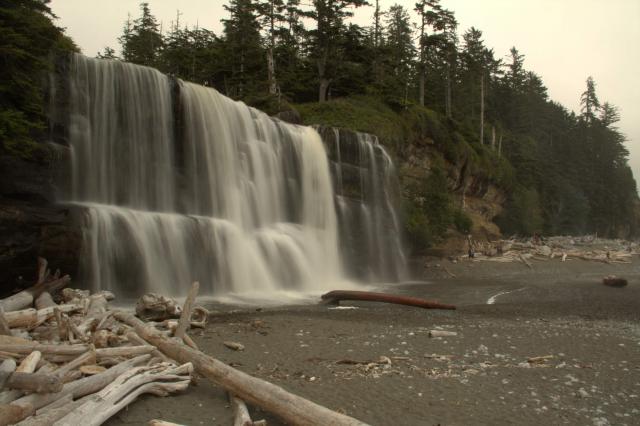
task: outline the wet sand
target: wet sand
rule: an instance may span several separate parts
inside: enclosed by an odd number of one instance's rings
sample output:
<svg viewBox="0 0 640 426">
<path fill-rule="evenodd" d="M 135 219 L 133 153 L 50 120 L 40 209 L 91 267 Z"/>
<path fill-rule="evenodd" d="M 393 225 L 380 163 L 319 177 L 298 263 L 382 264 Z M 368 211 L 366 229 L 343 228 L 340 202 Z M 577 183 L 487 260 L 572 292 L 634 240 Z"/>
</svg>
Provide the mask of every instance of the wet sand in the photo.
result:
<svg viewBox="0 0 640 426">
<path fill-rule="evenodd" d="M 429 262 L 424 274 L 425 281 L 389 286 L 383 290 L 458 304 L 457 311 L 436 311 L 374 303 L 342 302 L 342 306 L 356 309 L 334 309 L 325 305 L 289 306 L 276 308 L 213 306 L 218 312 L 205 330 L 193 333 L 194 339 L 204 351 L 248 373 L 280 385 L 290 391 L 374 425 L 536 425 L 543 424 L 598 425 L 640 425 L 640 260 L 635 257 L 632 264 L 609 264 L 571 260 L 532 261 L 532 270 L 520 262 L 506 263 L 463 261 L 455 264 L 445 260 Z M 200 379 L 186 393 L 168 398 L 144 397 L 110 420 L 107 425 L 139 425 L 155 417 L 187 425 L 232 425 L 232 413 L 223 390 Z M 612 288 L 601 285 L 603 275 L 616 274 L 630 280 L 626 288 Z M 430 339 L 428 331 L 436 329 L 457 332 L 456 336 Z M 238 353 L 222 346 L 227 339 L 244 344 L 245 350 Z M 253 408 L 253 420 L 266 418 L 272 426 L 281 422 Z M 526 362 L 531 357 L 548 357 L 539 364 Z"/>
</svg>

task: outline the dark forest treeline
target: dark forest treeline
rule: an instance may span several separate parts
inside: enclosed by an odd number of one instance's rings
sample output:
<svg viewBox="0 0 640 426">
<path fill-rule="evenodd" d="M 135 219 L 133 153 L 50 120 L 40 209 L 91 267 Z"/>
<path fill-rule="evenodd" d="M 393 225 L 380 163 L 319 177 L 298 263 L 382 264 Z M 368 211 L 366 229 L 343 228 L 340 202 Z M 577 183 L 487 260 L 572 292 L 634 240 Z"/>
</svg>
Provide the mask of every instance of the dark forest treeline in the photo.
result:
<svg viewBox="0 0 640 426">
<path fill-rule="evenodd" d="M 578 116 L 551 100 L 540 77 L 525 67 L 525 56 L 514 47 L 503 60 L 484 44 L 481 31 L 473 27 L 459 35 L 455 13 L 443 7 L 439 0 L 420 0 L 413 5 L 419 21 L 413 23 L 406 7 L 397 4 L 383 11 L 376 0 L 372 5 L 374 12 L 371 27 L 361 27 L 348 21 L 355 7 L 369 6 L 365 0 L 316 0 L 302 4 L 299 0 L 229 0 L 224 8 L 229 12 L 222 34 L 217 35 L 204 28 L 189 28 L 181 24 L 178 15 L 165 34 L 160 34 L 159 25 L 146 4 L 141 4 L 141 17 L 127 21 L 120 41 L 124 60 L 153 66 L 181 78 L 213 86 L 227 95 L 267 109 L 282 107 L 285 102 L 300 103 L 317 102 L 363 94 L 376 98 L 398 112 L 419 105 L 436 111 L 442 121 L 454 121 L 461 128 L 473 129 L 474 135 L 466 138 L 472 145 L 485 145 L 508 159 L 513 168 L 513 178 L 508 182 L 500 182 L 510 193 L 506 213 L 498 220 L 504 231 L 528 234 L 535 232 L 581 234 L 589 231 L 611 236 L 634 233 L 636 185 L 627 162 L 628 152 L 624 146 L 625 139 L 615 126 L 619 116 L 615 106 L 598 100 L 593 80 L 589 78 L 581 99 L 582 111 Z"/>
<path fill-rule="evenodd" d="M 214 87 L 223 93 L 273 113 L 302 103 L 300 111 L 319 111 L 319 103 L 329 106 L 346 99 L 354 99 L 353 104 L 381 104 L 380 109 L 362 107 L 362 114 L 380 114 L 380 121 L 390 118 L 383 114 L 398 114 L 409 127 L 428 127 L 426 134 L 434 139 L 444 153 L 454 150 L 453 143 L 466 146 L 468 155 L 480 158 L 477 168 L 509 193 L 508 205 L 499 222 L 504 232 L 528 234 L 535 232 L 580 234 L 590 232 L 613 236 L 635 234 L 636 185 L 628 164 L 624 137 L 615 126 L 620 117 L 615 106 L 597 99 L 595 82 L 589 78 L 581 98 L 582 109 L 578 115 L 550 100 L 540 76 L 525 68 L 525 56 L 514 47 L 504 59 L 484 44 L 481 31 L 473 27 L 460 34 L 454 12 L 446 9 L 438 0 L 420 0 L 412 6 L 418 19 L 413 22 L 406 7 L 396 5 L 381 11 L 377 1 L 347 0 L 227 0 L 225 7 L 229 14 L 219 35 L 205 28 L 183 25 L 177 12 L 176 19 L 163 29 L 146 3 L 141 3 L 138 17 L 127 19 L 120 39 L 120 53 L 109 47 L 97 56 L 152 66 L 179 78 Z M 2 31 L 8 27 L 4 17 L 20 4 L 46 19 L 50 16 L 37 0 L 12 2 L 0 0 Z M 373 7 L 374 14 L 371 25 L 363 28 L 349 20 L 356 7 Z M 421 129 L 410 129 L 413 133 L 396 142 L 395 151 L 402 158 L 403 145 L 425 133 Z M 416 196 L 432 195 L 432 188 L 415 188 Z M 11 140 L 11 131 L 4 130 L 0 121 L 0 133 Z M 439 216 L 433 211 L 424 211 L 424 216 Z M 457 153 L 448 159 L 454 161 L 464 154 Z M 509 170 L 497 173 L 495 167 Z"/>
</svg>

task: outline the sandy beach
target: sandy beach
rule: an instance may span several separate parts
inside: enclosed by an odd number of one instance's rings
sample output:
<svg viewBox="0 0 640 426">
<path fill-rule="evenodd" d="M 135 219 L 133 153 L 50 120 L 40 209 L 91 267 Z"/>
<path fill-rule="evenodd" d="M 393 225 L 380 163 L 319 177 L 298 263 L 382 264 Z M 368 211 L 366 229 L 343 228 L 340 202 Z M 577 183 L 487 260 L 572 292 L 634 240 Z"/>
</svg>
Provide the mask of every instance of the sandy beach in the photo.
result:
<svg viewBox="0 0 640 426">
<path fill-rule="evenodd" d="M 246 372 L 279 385 L 288 390 L 373 425 L 523 425 L 558 424 L 603 426 L 640 424 L 640 261 L 634 257 L 632 263 L 615 265 L 577 260 L 532 261 L 532 269 L 521 263 L 434 260 L 425 264 L 423 280 L 379 288 L 385 291 L 428 298 L 458 305 L 457 311 L 439 311 L 371 303 L 343 302 L 340 308 L 324 305 L 274 307 L 215 305 L 210 307 L 217 312 L 205 330 L 191 333 L 202 350 Z M 144 397 L 106 423 L 111 426 L 143 424 L 154 417 L 186 425 L 232 425 L 232 413 L 223 390 L 201 379 L 185 393 L 171 398 Z M 626 288 L 612 288 L 601 285 L 602 276 L 616 274 L 630 280 Z M 283 423 L 252 406 L 253 420 L 266 418 L 271 426 Z M 240 342 L 246 349 L 236 352 L 223 346 L 223 341 Z M 428 337 L 431 329 L 457 333 L 447 337 Z"/>
</svg>

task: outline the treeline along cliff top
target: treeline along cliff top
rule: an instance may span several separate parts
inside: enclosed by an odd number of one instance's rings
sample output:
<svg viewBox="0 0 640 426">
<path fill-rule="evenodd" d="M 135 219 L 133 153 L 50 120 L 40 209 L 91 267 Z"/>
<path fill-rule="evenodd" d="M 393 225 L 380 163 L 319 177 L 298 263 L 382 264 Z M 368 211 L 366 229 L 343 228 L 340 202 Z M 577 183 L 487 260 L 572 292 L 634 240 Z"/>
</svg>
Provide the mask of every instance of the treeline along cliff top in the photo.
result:
<svg viewBox="0 0 640 426">
<path fill-rule="evenodd" d="M 353 0 L 228 0 L 221 34 L 180 21 L 180 12 L 172 23 L 161 26 L 146 2 L 124 22 L 118 49 L 107 47 L 97 57 L 150 66 L 175 77 L 216 88 L 219 92 L 263 110 L 307 124 L 323 124 L 376 134 L 395 156 L 400 174 L 406 234 L 415 253 L 437 244 L 452 233 L 478 231 L 478 217 L 483 215 L 505 234 L 572 234 L 597 233 L 602 236 L 627 237 L 638 233 L 639 203 L 623 134 L 615 126 L 620 117 L 616 106 L 598 98 L 596 81 L 586 77 L 585 91 L 579 94 L 582 109 L 576 114 L 550 99 L 541 77 L 526 66 L 525 53 L 514 47 L 508 52 L 496 52 L 484 43 L 482 31 L 473 27 L 462 31 L 445 1 L 427 0 L 381 9 L 377 1 Z M 79 49 L 53 22 L 54 17 L 46 1 L 31 0 L 0 1 L 0 47 L 4 64 L 0 70 L 0 137 L 2 154 L 42 162 L 48 135 L 43 85 L 52 66 L 51 57 Z M 484 212 L 466 202 L 468 196 L 482 199 L 490 189 L 499 193 L 497 208 Z M 365 28 L 349 20 L 357 7 L 374 8 L 373 22 Z"/>
</svg>

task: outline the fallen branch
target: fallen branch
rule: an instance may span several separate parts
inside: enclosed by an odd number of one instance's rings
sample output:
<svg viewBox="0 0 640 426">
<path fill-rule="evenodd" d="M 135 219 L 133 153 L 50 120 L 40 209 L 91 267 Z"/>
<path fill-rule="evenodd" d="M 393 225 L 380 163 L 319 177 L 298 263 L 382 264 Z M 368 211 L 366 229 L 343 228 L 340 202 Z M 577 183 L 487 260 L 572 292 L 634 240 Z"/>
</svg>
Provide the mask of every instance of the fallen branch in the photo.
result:
<svg viewBox="0 0 640 426">
<path fill-rule="evenodd" d="M 429 300 L 412 297 L 393 295 L 388 294 L 362 291 L 334 290 L 321 296 L 321 299 L 328 304 L 339 304 L 339 302 L 344 300 L 367 301 L 389 303 L 418 307 L 426 309 L 438 309 L 453 310 L 457 309 L 454 305 L 444 304 Z"/>
<path fill-rule="evenodd" d="M 290 393 L 280 387 L 237 370 L 201 352 L 179 343 L 164 335 L 154 328 L 145 324 L 133 315 L 125 312 L 115 312 L 114 317 L 134 328 L 137 334 L 171 358 L 183 363 L 191 362 L 196 371 L 240 398 L 276 415 L 289 424 L 298 425 L 318 426 L 331 425 L 337 426 L 344 425 L 365 425 L 362 422 L 319 405 L 296 395 Z"/>
<path fill-rule="evenodd" d="M 234 415 L 234 426 L 253 426 L 253 422 L 249 414 L 248 409 L 244 401 L 235 396 L 230 393 L 230 403 L 231 403 Z"/>
<path fill-rule="evenodd" d="M 81 424 L 85 426 L 96 426 L 100 425 L 134 400 L 143 393 L 150 393 L 160 396 L 165 396 L 170 393 L 186 389 L 190 381 L 190 375 L 193 369 L 192 364 L 188 363 L 178 367 L 165 364 L 160 364 L 152 366 L 138 367 L 123 373 L 96 395 L 80 406 L 55 423 L 58 426 L 72 426 Z"/>
<path fill-rule="evenodd" d="M 186 332 L 190 324 L 190 321 L 193 305 L 199 289 L 199 282 L 194 282 L 192 285 L 184 304 L 182 310 L 181 314 L 174 336 L 179 339 L 183 340 Z"/>
<path fill-rule="evenodd" d="M 72 382 L 65 384 L 60 392 L 55 393 L 37 394 L 30 394 L 14 401 L 7 405 L 7 409 L 0 409 L 0 426 L 16 423 L 24 419 L 33 414 L 36 410 L 54 402 L 64 397 L 69 394 L 75 399 L 94 393 L 102 389 L 126 371 L 149 360 L 150 355 L 144 355 L 139 357 L 125 361 L 109 369 L 102 373 L 91 376 Z"/>
</svg>

